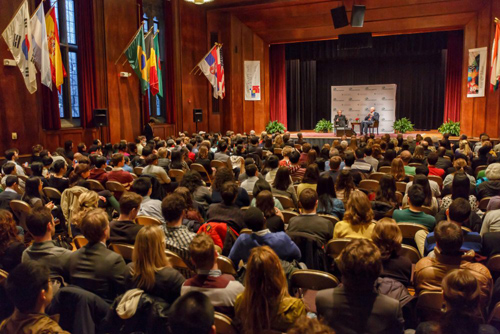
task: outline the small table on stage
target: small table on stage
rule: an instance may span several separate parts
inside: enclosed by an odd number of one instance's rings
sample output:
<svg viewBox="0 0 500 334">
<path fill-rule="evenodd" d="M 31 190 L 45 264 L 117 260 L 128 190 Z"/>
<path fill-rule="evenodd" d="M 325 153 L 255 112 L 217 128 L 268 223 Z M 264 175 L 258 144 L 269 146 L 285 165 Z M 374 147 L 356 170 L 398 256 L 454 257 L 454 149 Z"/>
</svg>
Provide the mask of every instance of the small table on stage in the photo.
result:
<svg viewBox="0 0 500 334">
<path fill-rule="evenodd" d="M 358 134 L 361 134 L 361 122 L 358 122 L 354 121 L 352 122 L 351 123 L 352 131 L 355 132 L 355 126 L 359 126 L 359 130 Z"/>
</svg>

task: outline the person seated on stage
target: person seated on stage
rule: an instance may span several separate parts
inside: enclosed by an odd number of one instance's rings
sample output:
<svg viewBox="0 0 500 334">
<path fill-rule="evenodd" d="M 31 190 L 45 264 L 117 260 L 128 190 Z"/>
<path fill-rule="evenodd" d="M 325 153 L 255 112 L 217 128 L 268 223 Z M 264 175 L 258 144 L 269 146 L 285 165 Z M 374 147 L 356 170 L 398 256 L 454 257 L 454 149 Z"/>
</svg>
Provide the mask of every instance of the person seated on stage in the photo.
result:
<svg viewBox="0 0 500 334">
<path fill-rule="evenodd" d="M 342 114 L 342 110 L 338 110 L 337 113 L 334 118 L 334 124 L 335 128 L 343 128 L 347 127 L 348 123 L 346 116 Z"/>
<path fill-rule="evenodd" d="M 379 119 L 379 113 L 375 111 L 375 107 L 371 107 L 370 110 L 369 114 L 365 117 L 364 121 L 362 121 L 361 126 L 361 133 L 364 134 L 362 133 L 368 134 L 368 130 L 369 126 L 373 125 L 375 121 L 378 121 Z"/>
</svg>

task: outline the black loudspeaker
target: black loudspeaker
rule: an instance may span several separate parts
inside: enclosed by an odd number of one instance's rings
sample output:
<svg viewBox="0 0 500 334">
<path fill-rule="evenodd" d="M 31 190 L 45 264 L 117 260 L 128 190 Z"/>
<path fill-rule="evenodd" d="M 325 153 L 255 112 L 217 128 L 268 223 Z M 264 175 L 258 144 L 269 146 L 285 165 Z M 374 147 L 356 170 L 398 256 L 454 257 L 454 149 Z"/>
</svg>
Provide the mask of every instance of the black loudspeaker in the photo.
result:
<svg viewBox="0 0 500 334">
<path fill-rule="evenodd" d="M 366 6 L 362 5 L 353 5 L 351 17 L 351 26 L 354 27 L 363 27 L 365 14 Z"/>
<path fill-rule="evenodd" d="M 341 50 L 358 49 L 369 48 L 373 48 L 373 41 L 371 33 L 361 33 L 359 34 L 353 34 L 339 35 L 338 38 L 337 50 Z"/>
<path fill-rule="evenodd" d="M 106 109 L 94 109 L 93 112 L 93 117 L 95 126 L 98 127 L 108 126 L 108 110 Z"/>
<path fill-rule="evenodd" d="M 335 29 L 341 28 L 347 26 L 349 24 L 346 11 L 345 6 L 342 6 L 337 8 L 331 9 L 331 14 L 333 22 Z"/>
<path fill-rule="evenodd" d="M 197 123 L 201 123 L 203 120 L 203 116 L 202 109 L 193 109 L 193 122 Z"/>
</svg>

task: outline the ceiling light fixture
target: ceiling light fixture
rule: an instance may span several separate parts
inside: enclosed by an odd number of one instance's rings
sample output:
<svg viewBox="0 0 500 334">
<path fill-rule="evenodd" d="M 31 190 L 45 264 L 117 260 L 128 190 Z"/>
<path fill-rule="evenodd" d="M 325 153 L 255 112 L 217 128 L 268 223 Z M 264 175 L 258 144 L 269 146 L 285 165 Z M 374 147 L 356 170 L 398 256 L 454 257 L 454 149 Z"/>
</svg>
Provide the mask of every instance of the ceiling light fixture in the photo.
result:
<svg viewBox="0 0 500 334">
<path fill-rule="evenodd" d="M 214 0 L 185 0 L 188 2 L 194 3 L 198 5 L 202 5 L 202 4 L 211 2 Z"/>
</svg>

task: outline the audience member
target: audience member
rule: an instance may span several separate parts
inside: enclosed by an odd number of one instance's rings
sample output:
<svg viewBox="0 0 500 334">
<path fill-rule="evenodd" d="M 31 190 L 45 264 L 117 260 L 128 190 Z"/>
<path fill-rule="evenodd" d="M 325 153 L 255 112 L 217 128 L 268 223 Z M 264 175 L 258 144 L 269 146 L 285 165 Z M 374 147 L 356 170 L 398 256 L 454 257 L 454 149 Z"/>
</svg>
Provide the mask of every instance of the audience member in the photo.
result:
<svg viewBox="0 0 500 334">
<path fill-rule="evenodd" d="M 135 218 L 137 217 L 142 200 L 141 196 L 133 192 L 127 192 L 122 195 L 119 202 L 120 204 L 120 215 L 117 219 L 110 222 L 110 233 L 109 242 L 113 243 L 127 244 L 134 245 L 137 234 L 143 226 L 135 223 Z"/>
<path fill-rule="evenodd" d="M 216 334 L 216 329 L 214 323 L 214 308 L 209 298 L 203 293 L 196 291 L 191 291 L 178 298 L 171 307 L 169 311 L 169 329 L 171 334 Z"/>
<path fill-rule="evenodd" d="M 336 182 L 335 187 L 336 196 L 339 200 L 343 201 L 344 205 L 345 205 L 350 197 L 352 192 L 357 188 L 354 183 L 353 178 L 349 170 L 342 170 Z"/>
<path fill-rule="evenodd" d="M 375 201 L 371 202 L 373 213 L 374 211 L 374 219 L 379 220 L 388 215 L 392 215 L 392 213 L 398 206 L 398 202 L 396 184 L 395 180 L 393 176 L 389 174 L 384 174 L 379 182 L 379 187 L 376 193 Z"/>
<path fill-rule="evenodd" d="M 129 172 L 122 170 L 125 164 L 125 160 L 123 154 L 119 153 L 114 153 L 111 160 L 113 165 L 113 169 L 108 174 L 108 181 L 115 181 L 120 183 L 124 186 L 126 190 L 129 190 L 134 180 L 132 176 Z"/>
<path fill-rule="evenodd" d="M 306 171 L 302 180 L 300 184 L 298 185 L 297 190 L 297 196 L 300 197 L 301 192 L 305 189 L 312 189 L 316 191 L 319 178 L 320 174 L 319 172 L 318 165 L 316 164 L 309 164 L 306 169 Z"/>
<path fill-rule="evenodd" d="M 145 177 L 140 177 L 133 181 L 133 184 L 130 190 L 136 193 L 142 197 L 142 199 L 137 216 L 147 216 L 152 217 L 158 219 L 165 226 L 165 220 L 162 214 L 161 207 L 161 201 L 157 199 L 153 199 L 150 197 L 152 193 L 152 184 L 149 178 Z"/>
<path fill-rule="evenodd" d="M 434 217 L 423 212 L 421 207 L 424 205 L 426 197 L 425 196 L 424 189 L 421 185 L 415 184 L 410 187 L 408 193 L 408 200 L 409 208 L 401 210 L 395 210 L 393 214 L 393 219 L 397 222 L 407 222 L 420 224 L 426 227 L 431 232 L 436 224 L 436 221 Z"/>
<path fill-rule="evenodd" d="M 486 176 L 488 180 L 487 182 L 482 182 L 477 188 L 477 198 L 480 202 L 480 200 L 486 197 L 491 197 L 495 196 L 500 195 L 500 163 L 491 163 L 487 168 L 485 172 Z"/>
<path fill-rule="evenodd" d="M 409 166 L 410 161 L 412 157 L 411 153 L 408 151 L 402 151 L 400 155 L 401 161 L 403 162 L 405 174 L 408 175 L 415 175 L 415 167 Z"/>
<path fill-rule="evenodd" d="M 286 167 L 280 167 L 278 170 L 272 183 L 270 183 L 272 186 L 272 191 L 273 195 L 279 195 L 287 197 L 293 201 L 296 207 L 298 203 L 298 200 L 296 192 L 290 177 L 289 169 Z"/>
<path fill-rule="evenodd" d="M 373 222 L 374 214 L 368 197 L 361 190 L 355 190 L 350 196 L 346 207 L 346 211 L 344 215 L 344 219 L 336 224 L 333 235 L 334 238 L 366 238 L 370 239 L 375 225 Z"/>
<path fill-rule="evenodd" d="M 245 227 L 243 220 L 243 212 L 235 203 L 238 193 L 238 187 L 236 183 L 232 181 L 228 181 L 222 185 L 220 192 L 223 202 L 221 203 L 215 203 L 210 205 L 207 214 L 207 219 L 210 221 L 225 222 L 227 223 L 238 232 Z"/>
<path fill-rule="evenodd" d="M 224 201 L 221 195 L 222 186 L 228 181 L 234 182 L 234 173 L 229 169 L 224 167 L 217 169 L 215 176 L 212 186 L 212 194 L 211 203 L 220 203 Z M 236 200 L 234 204 L 239 208 L 250 205 L 250 199 L 246 190 L 238 186 Z M 195 195 L 195 200 L 197 197 Z"/>
<path fill-rule="evenodd" d="M 0 210 L 0 269 L 9 272 L 21 262 L 22 255 L 25 248 L 15 222 L 12 214 L 8 211 L 4 210 Z"/>
<path fill-rule="evenodd" d="M 92 191 L 88 191 L 81 194 L 78 198 L 78 202 L 76 206 L 77 207 L 73 207 L 70 223 L 71 232 L 73 237 L 82 234 L 81 227 L 81 223 L 85 215 L 90 211 L 98 208 L 99 200 L 99 196 L 96 192 Z"/>
<path fill-rule="evenodd" d="M 394 178 L 396 182 L 409 182 L 409 178 L 407 175 L 405 167 L 401 158 L 396 158 L 392 160 L 390 173 Z M 413 169 L 413 174 L 410 175 L 415 175 L 415 171 Z"/>
<path fill-rule="evenodd" d="M 266 225 L 268 229 L 272 232 L 280 232 L 284 231 L 284 219 L 283 215 L 279 209 L 275 207 L 274 199 L 272 194 L 269 190 L 265 190 L 260 192 L 256 198 L 255 206 L 262 211 L 265 217 L 266 221 Z"/>
<path fill-rule="evenodd" d="M 245 174 L 246 172 L 248 178 L 244 180 L 241 184 L 241 187 L 247 191 L 247 193 L 253 191 L 253 188 L 255 184 L 259 179 L 258 174 L 259 176 L 259 173 L 256 165 L 254 164 L 250 164 L 245 167 Z"/>
<path fill-rule="evenodd" d="M 336 217 L 340 220 L 342 220 L 345 212 L 344 204 L 341 200 L 337 199 L 335 189 L 334 182 L 332 178 L 329 174 L 322 174 L 318 182 L 317 188 L 318 198 L 318 202 L 317 213 L 326 214 L 331 215 Z"/>
<path fill-rule="evenodd" d="M 97 156 L 96 159 L 94 168 L 90 170 L 90 174 L 89 179 L 95 180 L 99 182 L 105 187 L 106 183 L 108 180 L 108 174 L 106 170 L 107 165 L 107 161 L 105 157 L 101 156 Z"/>
<path fill-rule="evenodd" d="M 10 210 L 10 202 L 13 200 L 21 200 L 21 191 L 19 188 L 18 177 L 13 175 L 8 175 L 6 178 L 4 191 L 0 193 L 0 209 L 5 210 Z"/>
</svg>

